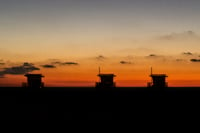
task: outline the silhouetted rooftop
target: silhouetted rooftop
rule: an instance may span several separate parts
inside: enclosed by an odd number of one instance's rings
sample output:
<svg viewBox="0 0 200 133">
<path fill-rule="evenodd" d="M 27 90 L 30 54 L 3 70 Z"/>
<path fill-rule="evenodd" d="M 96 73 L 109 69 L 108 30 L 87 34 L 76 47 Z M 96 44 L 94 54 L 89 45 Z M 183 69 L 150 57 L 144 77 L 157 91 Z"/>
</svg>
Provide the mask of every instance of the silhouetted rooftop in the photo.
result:
<svg viewBox="0 0 200 133">
<path fill-rule="evenodd" d="M 99 74 L 96 76 L 105 77 L 103 76 L 108 76 L 115 77 L 117 75 L 111 74 Z"/>
<path fill-rule="evenodd" d="M 150 77 L 169 77 L 165 74 L 151 74 Z"/>
<path fill-rule="evenodd" d="M 27 74 L 23 76 L 30 77 L 45 77 L 41 74 Z"/>
</svg>

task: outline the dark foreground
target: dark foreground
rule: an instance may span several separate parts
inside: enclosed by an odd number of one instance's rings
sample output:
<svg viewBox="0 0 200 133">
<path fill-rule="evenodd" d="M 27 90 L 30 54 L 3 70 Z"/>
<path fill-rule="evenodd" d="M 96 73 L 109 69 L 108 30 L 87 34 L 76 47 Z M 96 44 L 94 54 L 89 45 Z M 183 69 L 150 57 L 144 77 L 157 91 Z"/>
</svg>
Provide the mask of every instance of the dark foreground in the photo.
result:
<svg viewBox="0 0 200 133">
<path fill-rule="evenodd" d="M 92 119 L 119 120 L 143 120 L 150 119 L 148 120 L 163 119 L 165 118 L 170 119 L 174 119 L 199 118 L 200 114 L 200 87 L 198 88 L 172 88 L 152 90 L 149 88 L 117 88 L 112 91 L 96 91 L 95 88 L 44 88 L 38 91 L 34 90 L 29 90 L 26 88 L 0 88 L 0 119 L 5 119 L 9 120 L 16 119 L 28 119 L 49 120 L 53 119 L 60 120 L 76 120 L 87 119 L 94 120 Z"/>
</svg>

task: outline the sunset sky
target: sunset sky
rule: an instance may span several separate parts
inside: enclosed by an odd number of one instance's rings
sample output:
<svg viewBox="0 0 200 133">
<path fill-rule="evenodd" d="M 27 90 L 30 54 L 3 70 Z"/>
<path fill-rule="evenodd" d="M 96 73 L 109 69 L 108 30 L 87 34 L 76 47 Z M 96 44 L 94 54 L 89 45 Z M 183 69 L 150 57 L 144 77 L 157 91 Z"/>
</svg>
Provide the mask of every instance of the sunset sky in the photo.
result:
<svg viewBox="0 0 200 133">
<path fill-rule="evenodd" d="M 21 82 L 26 82 L 25 73 L 40 73 L 44 75 L 43 81 L 45 82 L 45 86 L 94 86 L 98 79 L 97 75 L 99 65 L 104 73 L 113 73 L 118 76 L 115 79 L 117 86 L 146 86 L 150 79 L 150 67 L 153 67 L 153 73 L 164 73 L 168 75 L 167 81 L 169 86 L 200 86 L 200 0 L 1 0 L 0 7 L 0 86 L 21 86 Z"/>
</svg>

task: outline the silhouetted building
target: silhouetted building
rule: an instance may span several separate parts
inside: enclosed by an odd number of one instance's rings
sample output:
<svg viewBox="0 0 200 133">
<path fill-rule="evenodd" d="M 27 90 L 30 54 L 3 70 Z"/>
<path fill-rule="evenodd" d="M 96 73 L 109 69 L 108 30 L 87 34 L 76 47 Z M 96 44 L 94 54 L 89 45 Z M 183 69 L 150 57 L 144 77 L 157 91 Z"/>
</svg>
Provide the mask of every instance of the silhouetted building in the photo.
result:
<svg viewBox="0 0 200 133">
<path fill-rule="evenodd" d="M 97 76 L 101 77 L 100 78 L 100 82 L 97 82 L 96 85 L 97 88 L 111 88 L 115 87 L 114 79 L 115 75 L 113 74 L 98 74 Z"/>
<path fill-rule="evenodd" d="M 148 83 L 148 87 L 152 87 L 161 88 L 167 87 L 166 79 L 167 75 L 165 74 L 153 74 L 149 76 L 152 78 L 152 82 Z"/>
<path fill-rule="evenodd" d="M 152 82 L 148 82 L 148 85 L 146 86 L 150 87 L 159 88 L 163 88 L 168 87 L 166 80 L 166 77 L 169 77 L 165 74 L 152 74 L 152 69 L 151 67 L 151 72 L 150 77 L 152 78 Z"/>
<path fill-rule="evenodd" d="M 43 75 L 39 74 L 27 74 L 25 75 L 27 78 L 27 84 L 23 83 L 24 88 L 25 87 L 32 88 L 43 88 L 44 87 L 44 83 L 42 81 L 42 77 L 45 77 Z"/>
<path fill-rule="evenodd" d="M 107 88 L 111 88 L 115 87 L 114 79 L 115 75 L 113 74 L 101 74 L 101 71 L 99 66 L 99 74 L 97 75 L 100 79 L 100 82 L 96 82 L 96 88 L 102 88 L 100 89 L 105 88 L 106 89 Z"/>
</svg>

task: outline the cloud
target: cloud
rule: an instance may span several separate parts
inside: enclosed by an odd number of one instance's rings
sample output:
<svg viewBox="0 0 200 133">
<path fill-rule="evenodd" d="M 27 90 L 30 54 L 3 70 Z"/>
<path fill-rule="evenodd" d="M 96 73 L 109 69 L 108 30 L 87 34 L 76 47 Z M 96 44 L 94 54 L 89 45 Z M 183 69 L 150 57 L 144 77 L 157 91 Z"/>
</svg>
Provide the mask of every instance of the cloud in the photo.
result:
<svg viewBox="0 0 200 133">
<path fill-rule="evenodd" d="M 186 60 L 183 59 L 176 59 L 177 62 L 182 62 Z"/>
<path fill-rule="evenodd" d="M 146 58 L 151 59 L 157 58 L 157 55 L 155 54 L 150 54 L 147 56 L 145 56 Z"/>
<path fill-rule="evenodd" d="M 66 62 L 62 63 L 62 65 L 80 65 L 78 63 L 74 62 Z"/>
<path fill-rule="evenodd" d="M 131 64 L 131 62 L 124 61 L 120 61 L 120 64 Z"/>
<path fill-rule="evenodd" d="M 51 64 L 62 64 L 62 62 L 58 61 L 54 61 L 56 62 L 52 62 Z"/>
<path fill-rule="evenodd" d="M 162 62 L 166 62 L 172 59 L 172 57 L 163 55 L 149 54 L 151 55 L 146 56 L 145 58 L 149 61 L 153 61 Z"/>
<path fill-rule="evenodd" d="M 23 66 L 28 66 L 26 67 L 33 66 L 34 64 L 26 62 L 24 62 Z"/>
<path fill-rule="evenodd" d="M 56 68 L 56 66 L 47 64 L 46 65 L 42 65 L 43 68 Z"/>
<path fill-rule="evenodd" d="M 199 39 L 199 36 L 193 31 L 189 30 L 181 33 L 172 33 L 167 35 L 159 36 L 158 38 L 161 40 L 169 40 L 184 39 L 191 39 L 189 38 L 193 39 L 191 38 L 195 39 Z"/>
<path fill-rule="evenodd" d="M 55 61 L 57 62 L 52 62 L 52 64 L 65 65 L 80 65 L 76 62 L 65 62 Z"/>
<path fill-rule="evenodd" d="M 200 62 L 200 59 L 190 59 L 191 62 Z"/>
<path fill-rule="evenodd" d="M 40 69 L 36 67 L 32 64 L 25 62 L 23 65 L 19 66 L 15 66 L 8 68 L 4 68 L 4 70 L 2 71 L 0 71 L 0 77 L 5 77 L 3 76 L 7 74 L 16 75 L 22 75 L 27 73 L 28 72 L 37 71 L 35 70 L 40 70 Z"/>
<path fill-rule="evenodd" d="M 150 54 L 149 57 L 156 57 L 158 55 L 152 54 Z"/>
<path fill-rule="evenodd" d="M 102 61 L 106 59 L 107 58 L 102 55 L 98 55 L 100 56 L 96 57 L 97 60 Z"/>
<path fill-rule="evenodd" d="M 166 58 L 166 57 L 162 55 L 151 54 L 146 57 L 148 58 Z"/>
<path fill-rule="evenodd" d="M 149 54 L 149 55 L 145 57 L 150 58 L 152 58 L 163 57 L 155 54 Z"/>
<path fill-rule="evenodd" d="M 184 52 L 183 55 L 194 55 L 190 52 Z"/>
</svg>

